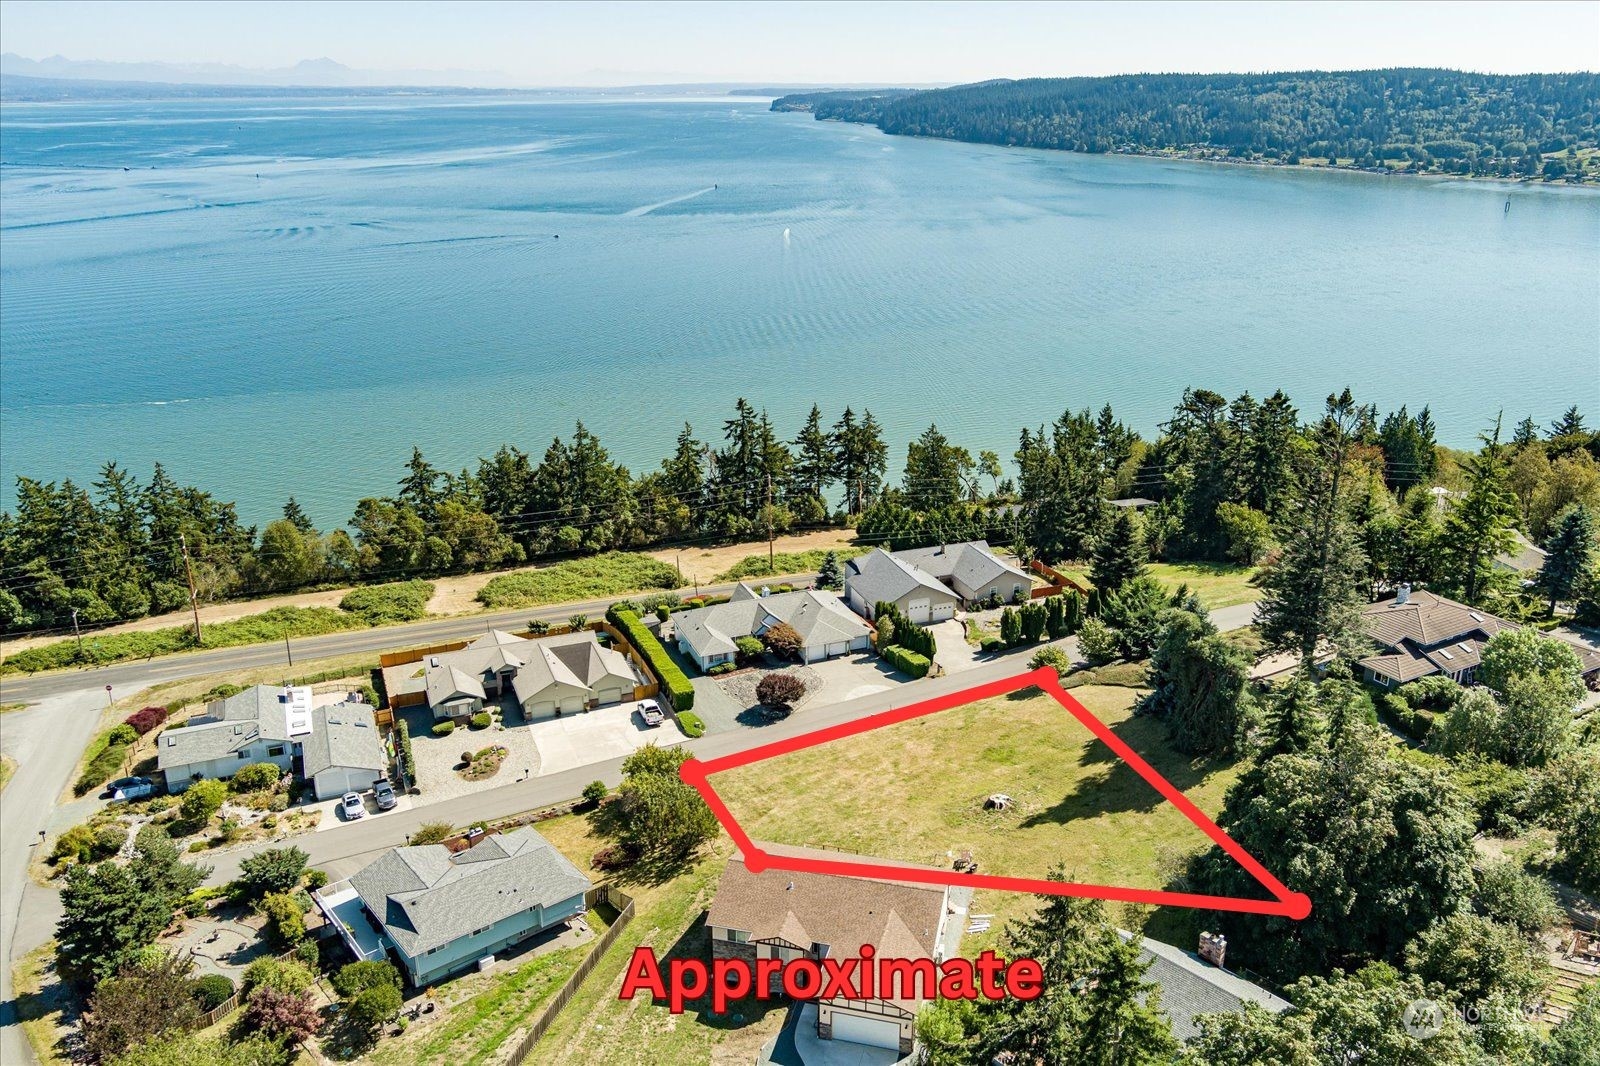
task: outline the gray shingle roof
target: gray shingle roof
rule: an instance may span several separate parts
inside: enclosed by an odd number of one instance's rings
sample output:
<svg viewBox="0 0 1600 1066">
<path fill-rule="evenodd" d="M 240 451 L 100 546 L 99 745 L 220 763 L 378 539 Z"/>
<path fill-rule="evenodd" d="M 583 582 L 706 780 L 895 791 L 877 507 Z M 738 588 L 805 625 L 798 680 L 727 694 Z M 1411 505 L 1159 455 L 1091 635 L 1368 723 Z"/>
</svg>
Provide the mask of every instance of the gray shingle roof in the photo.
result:
<svg viewBox="0 0 1600 1066">
<path fill-rule="evenodd" d="M 158 739 L 158 767 L 163 770 L 227 757 L 259 739 L 287 742 L 291 739 L 280 686 L 258 685 L 208 705 L 202 720 L 190 725 L 166 729 Z"/>
<path fill-rule="evenodd" d="M 869 627 L 834 594 L 807 589 L 761 596 L 741 584 L 729 602 L 678 613 L 673 616 L 674 631 L 702 658 L 711 654 L 732 654 L 736 649 L 735 640 L 741 636 L 757 636 L 779 622 L 787 623 L 799 633 L 804 646 L 809 648 L 858 639 L 869 632 Z"/>
<path fill-rule="evenodd" d="M 442 844 L 395 848 L 354 875 L 350 881 L 371 913 L 383 924 L 388 937 L 406 954 L 414 958 L 536 906 L 548 907 L 589 889 L 591 882 L 570 861 L 532 828 L 521 828 L 510 833 L 488 836 L 454 857 Z"/>
<path fill-rule="evenodd" d="M 1152 962 L 1144 977 L 1161 988 L 1161 1008 L 1169 1015 L 1174 1036 L 1181 1041 L 1200 1034 L 1193 1019 L 1200 1014 L 1240 1011 L 1246 1002 L 1253 1002 L 1273 1013 L 1279 1013 L 1291 1007 L 1290 1002 L 1235 974 L 1206 962 L 1194 954 L 1158 941 L 1140 937 L 1141 959 Z M 1118 930 L 1124 941 L 1133 939 L 1133 934 Z"/>
<path fill-rule="evenodd" d="M 964 598 L 976 598 L 980 591 L 995 581 L 1008 578 L 1022 583 L 1025 588 L 1031 587 L 1031 578 L 1027 573 L 997 557 L 985 541 L 975 541 L 905 550 L 893 553 L 895 558 L 917 567 L 933 577 L 949 585 Z"/>
<path fill-rule="evenodd" d="M 942 602 L 954 600 L 956 595 L 933 576 L 917 566 L 877 547 L 869 554 L 850 560 L 846 565 L 846 588 L 870 606 L 880 602 L 897 602 L 916 589 L 926 591 Z"/>
<path fill-rule="evenodd" d="M 365 704 L 345 702 L 314 710 L 314 731 L 303 741 L 303 775 L 308 778 L 333 767 L 368 769 L 377 774 L 386 769 L 387 761 L 372 709 Z"/>
<path fill-rule="evenodd" d="M 522 638 L 495 629 L 464 648 L 427 657 L 424 663 L 426 692 L 430 706 L 463 697 L 486 699 L 484 680 L 507 669 L 515 670 L 512 686 L 520 702 L 525 702 L 554 684 L 590 690 L 607 677 L 634 684 L 638 676 L 625 656 L 613 650 L 600 647 L 594 633 L 590 630 L 535 639 Z"/>
<path fill-rule="evenodd" d="M 1358 664 L 1401 684 L 1437 672 L 1452 673 L 1477 666 L 1482 645 L 1498 631 L 1518 628 L 1513 624 L 1482 611 L 1425 591 L 1410 591 L 1404 604 L 1395 599 L 1375 603 L 1362 610 L 1362 624 L 1366 635 L 1386 650 L 1361 660 Z"/>
</svg>

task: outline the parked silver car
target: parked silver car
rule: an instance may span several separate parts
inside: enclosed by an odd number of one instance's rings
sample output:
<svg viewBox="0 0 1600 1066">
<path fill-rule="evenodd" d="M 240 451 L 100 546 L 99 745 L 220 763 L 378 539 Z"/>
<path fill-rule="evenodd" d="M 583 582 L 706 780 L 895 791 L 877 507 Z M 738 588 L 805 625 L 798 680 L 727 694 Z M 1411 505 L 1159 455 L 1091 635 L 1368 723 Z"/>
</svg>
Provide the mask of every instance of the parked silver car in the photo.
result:
<svg viewBox="0 0 1600 1066">
<path fill-rule="evenodd" d="M 372 790 L 375 803 L 380 811 L 386 811 L 392 809 L 397 803 L 396 793 L 390 782 L 386 779 L 379 779 L 374 782 Z"/>
</svg>

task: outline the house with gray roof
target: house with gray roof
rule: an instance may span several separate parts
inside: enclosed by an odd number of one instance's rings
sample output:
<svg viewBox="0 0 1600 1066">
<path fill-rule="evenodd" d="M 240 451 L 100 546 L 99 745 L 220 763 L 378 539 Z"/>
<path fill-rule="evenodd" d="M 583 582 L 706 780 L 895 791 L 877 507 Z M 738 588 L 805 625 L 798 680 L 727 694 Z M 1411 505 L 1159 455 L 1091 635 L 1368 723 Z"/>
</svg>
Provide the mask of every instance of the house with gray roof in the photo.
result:
<svg viewBox="0 0 1600 1066">
<path fill-rule="evenodd" d="M 976 607 L 990 602 L 1027 602 L 1033 586 L 1032 575 L 994 553 L 984 540 L 889 552 L 880 548 L 846 563 L 844 579 L 846 600 L 862 617 L 872 618 L 878 602 L 891 602 L 911 621 L 921 624 L 951 619 L 959 606 Z"/>
<path fill-rule="evenodd" d="M 676 613 L 672 616 L 673 634 L 680 651 L 694 659 L 702 672 L 736 659 L 738 637 L 759 637 L 780 623 L 788 624 L 801 636 L 800 658 L 806 663 L 870 649 L 871 629 L 833 593 L 811 589 L 765 594 L 742 582 L 735 589 L 728 602 Z"/>
<path fill-rule="evenodd" d="M 1280 1013 L 1293 1006 L 1287 1000 L 1223 967 L 1225 944 L 1224 937 L 1201 933 L 1202 955 L 1119 930 L 1123 941 L 1138 940 L 1142 961 L 1149 963 L 1143 979 L 1160 987 L 1160 1006 L 1170 1019 L 1173 1035 L 1182 1042 L 1201 1034 L 1194 1021 L 1198 1015 L 1242 1011 L 1247 1003 L 1253 1003 L 1272 1013 Z"/>
<path fill-rule="evenodd" d="M 590 630 L 532 639 L 493 629 L 462 649 L 429 655 L 423 663 L 425 697 L 436 719 L 466 717 L 512 693 L 528 720 L 615 703 L 633 698 L 641 677 L 625 654 L 600 646 L 595 633 Z"/>
<path fill-rule="evenodd" d="M 311 688 L 258 685 L 207 705 L 203 714 L 191 717 L 185 726 L 167 728 L 157 739 L 158 769 L 164 774 L 169 792 L 180 792 L 203 778 L 229 779 L 243 767 L 260 762 L 271 762 L 288 773 L 303 741 L 315 731 Z"/>
<path fill-rule="evenodd" d="M 1463 684 L 1471 680 L 1480 661 L 1482 648 L 1494 634 L 1517 626 L 1493 615 L 1434 594 L 1402 585 L 1394 598 L 1369 605 L 1362 612 L 1362 629 L 1381 651 L 1358 661 L 1366 679 L 1382 687 L 1391 687 L 1439 673 Z"/>
<path fill-rule="evenodd" d="M 542 932 L 584 914 L 591 881 L 532 827 L 484 837 L 471 846 L 454 853 L 443 844 L 394 848 L 346 881 L 327 886 L 316 894 L 316 902 L 358 959 L 395 958 L 413 987 L 424 987 L 469 967 L 481 959 L 524 942 Z"/>
<path fill-rule="evenodd" d="M 313 731 L 302 742 L 302 777 L 312 783 L 317 800 L 325 800 L 353 791 L 362 792 L 386 774 L 389 761 L 377 726 L 373 709 L 362 702 L 342 702 L 313 710 Z"/>
</svg>

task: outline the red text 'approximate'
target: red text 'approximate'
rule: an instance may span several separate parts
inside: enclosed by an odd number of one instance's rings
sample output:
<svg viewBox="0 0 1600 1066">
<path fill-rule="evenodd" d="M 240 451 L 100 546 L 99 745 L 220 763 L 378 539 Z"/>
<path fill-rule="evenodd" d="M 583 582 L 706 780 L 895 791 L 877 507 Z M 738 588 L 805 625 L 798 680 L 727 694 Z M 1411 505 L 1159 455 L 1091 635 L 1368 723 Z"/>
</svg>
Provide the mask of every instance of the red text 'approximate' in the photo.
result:
<svg viewBox="0 0 1600 1066">
<path fill-rule="evenodd" d="M 1036 999 L 1043 990 L 1043 969 L 1034 958 L 1005 960 L 986 949 L 974 960 L 958 957 L 935 963 L 929 959 L 877 958 L 873 946 L 864 944 L 856 957 L 812 959 L 714 959 L 710 964 L 695 958 L 669 959 L 665 974 L 652 948 L 636 947 L 622 983 L 619 999 L 630 1000 L 639 991 L 648 991 L 657 1001 L 666 1001 L 672 1014 L 682 1014 L 686 1004 L 710 993 L 713 1013 L 725 1013 L 730 1002 L 752 995 L 763 1001 L 780 994 L 796 1000 L 935 999 L 997 1000 L 1008 996 L 1026 1001 Z"/>
</svg>

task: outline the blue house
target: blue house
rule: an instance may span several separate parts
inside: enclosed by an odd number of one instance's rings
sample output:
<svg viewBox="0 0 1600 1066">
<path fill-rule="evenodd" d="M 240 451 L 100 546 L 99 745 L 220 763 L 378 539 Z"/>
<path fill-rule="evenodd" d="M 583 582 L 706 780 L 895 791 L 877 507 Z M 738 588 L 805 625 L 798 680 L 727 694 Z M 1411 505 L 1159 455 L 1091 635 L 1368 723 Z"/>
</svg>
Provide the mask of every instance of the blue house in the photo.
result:
<svg viewBox="0 0 1600 1066">
<path fill-rule="evenodd" d="M 585 912 L 590 880 L 535 830 L 526 828 L 487 837 L 454 855 L 443 844 L 395 848 L 347 880 L 317 892 L 317 903 L 359 959 L 380 959 L 391 953 L 403 968 L 412 987 L 423 987 L 474 965 L 480 959 L 513 946 Z"/>
</svg>

